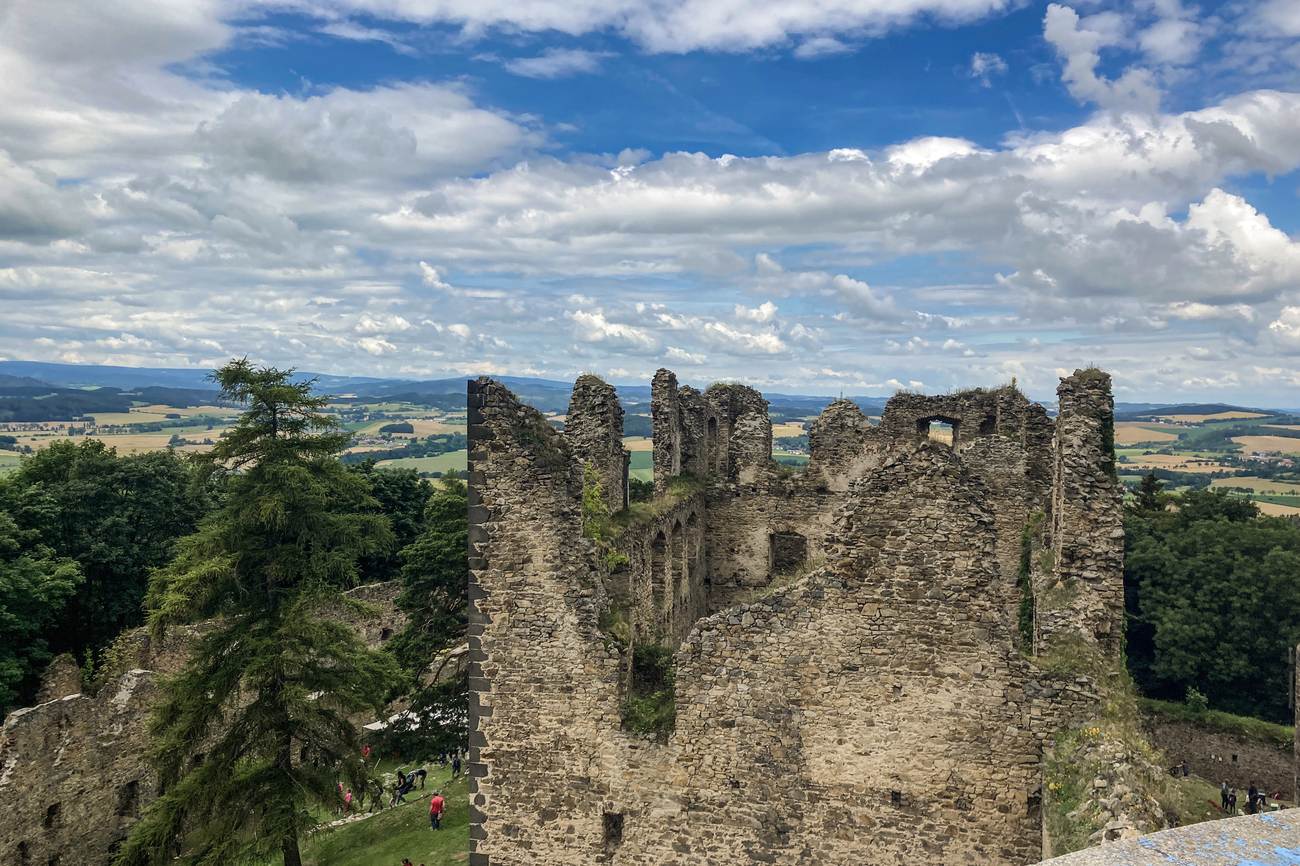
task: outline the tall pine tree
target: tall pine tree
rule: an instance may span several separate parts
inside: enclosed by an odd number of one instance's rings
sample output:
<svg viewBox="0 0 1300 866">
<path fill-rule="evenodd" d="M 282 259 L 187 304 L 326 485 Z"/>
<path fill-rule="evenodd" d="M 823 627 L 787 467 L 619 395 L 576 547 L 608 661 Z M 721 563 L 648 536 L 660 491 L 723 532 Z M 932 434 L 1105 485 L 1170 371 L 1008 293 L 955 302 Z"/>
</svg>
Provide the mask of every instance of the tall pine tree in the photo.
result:
<svg viewBox="0 0 1300 866">
<path fill-rule="evenodd" d="M 345 597 L 344 588 L 354 583 L 359 558 L 385 551 L 393 536 L 362 476 L 345 470 L 335 457 L 349 440 L 321 410 L 326 400 L 312 395 L 310 383 L 293 383 L 291 371 L 255 367 L 246 360 L 233 361 L 213 374 L 223 396 L 248 408 L 207 458 L 232 473 L 225 502 L 180 543 L 175 561 L 153 575 L 147 597 L 151 630 L 160 637 L 175 624 L 212 619 L 184 669 L 169 682 L 155 718 L 156 758 L 163 793 L 133 830 L 115 861 L 122 866 L 171 863 L 219 864 L 280 855 L 285 866 L 300 866 L 299 837 L 313 822 L 308 810 L 312 803 L 334 804 L 340 776 L 357 788 L 363 780 L 356 730 L 348 716 L 363 710 L 380 710 L 385 693 L 399 678 L 390 655 L 369 650 L 340 616 L 363 607 Z"/>
</svg>

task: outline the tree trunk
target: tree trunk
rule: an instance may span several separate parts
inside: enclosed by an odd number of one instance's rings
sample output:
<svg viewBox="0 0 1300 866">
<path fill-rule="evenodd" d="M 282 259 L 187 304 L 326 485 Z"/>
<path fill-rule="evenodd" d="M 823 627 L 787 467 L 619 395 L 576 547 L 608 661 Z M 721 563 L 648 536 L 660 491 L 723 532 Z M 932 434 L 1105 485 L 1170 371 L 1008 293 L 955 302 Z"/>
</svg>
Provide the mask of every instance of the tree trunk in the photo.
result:
<svg viewBox="0 0 1300 866">
<path fill-rule="evenodd" d="M 296 833 L 290 833 L 283 839 L 282 846 L 283 862 L 284 866 L 301 866 L 302 862 Z"/>
<path fill-rule="evenodd" d="M 286 793 L 285 797 L 289 824 L 281 843 L 283 859 L 283 866 L 302 866 L 297 829 L 297 811 L 292 795 Z M 276 763 L 284 777 L 285 792 L 289 792 L 292 779 L 292 737 L 287 733 L 288 727 L 286 723 L 282 736 L 283 738 L 277 757 Z"/>
</svg>

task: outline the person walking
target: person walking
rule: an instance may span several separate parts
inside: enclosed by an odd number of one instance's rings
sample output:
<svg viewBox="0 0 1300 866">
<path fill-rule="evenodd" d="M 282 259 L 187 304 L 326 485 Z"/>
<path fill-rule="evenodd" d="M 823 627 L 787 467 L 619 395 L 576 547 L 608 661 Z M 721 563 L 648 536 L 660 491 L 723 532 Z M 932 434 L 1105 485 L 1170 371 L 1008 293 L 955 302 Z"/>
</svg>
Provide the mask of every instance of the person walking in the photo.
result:
<svg viewBox="0 0 1300 866">
<path fill-rule="evenodd" d="M 1220 792 L 1221 798 L 1221 808 L 1225 813 L 1228 811 L 1229 801 L 1229 787 L 1225 779 L 1221 784 Z"/>
<path fill-rule="evenodd" d="M 453 758 L 452 763 L 452 778 L 455 778 L 459 776 L 461 769 L 461 760 L 458 752 Z"/>
<path fill-rule="evenodd" d="M 441 819 L 445 806 L 445 801 L 440 792 L 434 791 L 430 801 L 430 813 L 431 828 L 434 830 L 440 830 Z"/>
</svg>

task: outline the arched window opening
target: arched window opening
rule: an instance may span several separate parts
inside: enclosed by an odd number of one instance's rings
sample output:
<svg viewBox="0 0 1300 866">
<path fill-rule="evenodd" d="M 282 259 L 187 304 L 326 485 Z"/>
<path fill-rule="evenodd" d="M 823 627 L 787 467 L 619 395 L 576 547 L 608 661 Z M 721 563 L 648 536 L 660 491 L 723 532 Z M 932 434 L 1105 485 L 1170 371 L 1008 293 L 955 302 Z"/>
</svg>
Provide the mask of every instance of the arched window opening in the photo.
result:
<svg viewBox="0 0 1300 866">
<path fill-rule="evenodd" d="M 651 574 L 652 602 L 656 615 L 664 610 L 665 590 L 668 580 L 667 569 L 668 571 L 667 541 L 663 532 L 659 532 L 655 537 L 651 546 Z"/>
</svg>

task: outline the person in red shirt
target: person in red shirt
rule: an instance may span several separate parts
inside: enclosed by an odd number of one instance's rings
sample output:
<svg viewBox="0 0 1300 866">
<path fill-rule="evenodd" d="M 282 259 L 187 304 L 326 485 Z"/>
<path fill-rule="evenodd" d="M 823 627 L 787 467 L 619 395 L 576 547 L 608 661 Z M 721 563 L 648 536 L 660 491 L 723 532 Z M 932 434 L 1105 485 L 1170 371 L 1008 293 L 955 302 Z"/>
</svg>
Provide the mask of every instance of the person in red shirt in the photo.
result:
<svg viewBox="0 0 1300 866">
<path fill-rule="evenodd" d="M 445 807 L 445 801 L 439 792 L 435 791 L 430 802 L 430 813 L 431 828 L 434 830 L 440 830 L 440 820 Z"/>
</svg>

